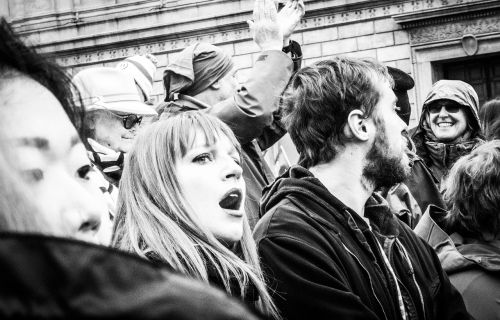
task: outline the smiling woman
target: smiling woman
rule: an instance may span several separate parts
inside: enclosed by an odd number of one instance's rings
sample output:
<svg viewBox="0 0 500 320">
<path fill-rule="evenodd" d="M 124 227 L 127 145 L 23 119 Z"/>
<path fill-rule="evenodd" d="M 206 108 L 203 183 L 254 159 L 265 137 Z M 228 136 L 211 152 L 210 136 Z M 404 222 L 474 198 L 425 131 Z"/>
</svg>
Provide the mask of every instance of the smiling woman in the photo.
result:
<svg viewBox="0 0 500 320">
<path fill-rule="evenodd" d="M 240 164 L 241 147 L 229 127 L 216 118 L 196 111 L 189 111 L 160 121 L 152 125 L 139 135 L 124 166 L 113 233 L 113 245 L 161 264 L 165 263 L 179 272 L 218 286 L 256 306 L 266 314 L 277 317 L 275 308 L 266 289 L 244 208 L 245 185 Z"/>
<path fill-rule="evenodd" d="M 424 161 L 431 171 L 437 183 L 438 188 L 451 167 L 460 157 L 469 153 L 482 142 L 482 134 L 478 114 L 478 96 L 473 87 L 463 81 L 455 80 L 440 80 L 434 84 L 425 101 L 419 124 L 412 137 L 416 147 L 416 152 Z"/>
</svg>

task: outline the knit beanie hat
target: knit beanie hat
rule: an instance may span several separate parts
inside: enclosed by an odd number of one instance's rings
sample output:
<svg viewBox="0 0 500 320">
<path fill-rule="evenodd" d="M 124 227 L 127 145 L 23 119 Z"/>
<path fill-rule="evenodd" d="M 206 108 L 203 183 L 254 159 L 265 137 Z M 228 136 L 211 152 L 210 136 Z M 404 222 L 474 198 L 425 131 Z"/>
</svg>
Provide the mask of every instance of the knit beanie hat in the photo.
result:
<svg viewBox="0 0 500 320">
<path fill-rule="evenodd" d="M 140 88 L 145 102 L 150 100 L 153 89 L 154 74 L 156 72 L 158 60 L 151 54 L 145 55 L 135 55 L 127 58 L 118 64 L 116 68 L 122 71 L 131 75 L 134 79 L 136 84 Z"/>
</svg>

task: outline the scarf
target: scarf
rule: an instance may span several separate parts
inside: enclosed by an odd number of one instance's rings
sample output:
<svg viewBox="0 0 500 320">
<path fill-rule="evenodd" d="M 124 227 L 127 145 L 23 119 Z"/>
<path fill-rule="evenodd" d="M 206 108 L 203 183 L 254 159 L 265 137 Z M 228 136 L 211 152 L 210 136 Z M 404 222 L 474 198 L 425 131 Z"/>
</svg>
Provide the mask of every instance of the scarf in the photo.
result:
<svg viewBox="0 0 500 320">
<path fill-rule="evenodd" d="M 117 186 L 122 174 L 123 167 L 124 161 L 124 153 L 115 151 L 100 144 L 92 139 L 88 138 L 88 143 L 90 147 L 90 150 L 87 150 L 88 156 L 92 162 L 103 174 L 111 183 Z"/>
</svg>

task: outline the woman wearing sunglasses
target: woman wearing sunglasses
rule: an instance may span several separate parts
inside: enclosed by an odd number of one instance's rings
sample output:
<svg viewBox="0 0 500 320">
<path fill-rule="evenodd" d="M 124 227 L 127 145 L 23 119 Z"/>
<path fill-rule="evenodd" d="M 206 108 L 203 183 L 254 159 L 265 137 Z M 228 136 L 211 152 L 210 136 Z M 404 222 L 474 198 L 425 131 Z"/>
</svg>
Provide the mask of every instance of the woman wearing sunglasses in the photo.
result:
<svg viewBox="0 0 500 320">
<path fill-rule="evenodd" d="M 114 68 L 96 67 L 83 70 L 74 77 L 74 81 L 81 94 L 82 102 L 86 112 L 83 127 L 88 140 L 89 155 L 92 161 L 103 173 L 110 182 L 117 186 L 120 178 L 123 166 L 124 154 L 129 151 L 144 118 L 154 118 L 157 114 L 152 107 L 144 103 L 141 95 L 137 89 L 133 78 L 128 74 Z"/>
<path fill-rule="evenodd" d="M 265 286 L 255 247 L 244 208 L 245 188 L 241 165 L 241 148 L 230 128 L 216 118 L 197 111 L 188 111 L 155 123 L 142 132 L 128 155 L 121 181 L 114 227 L 112 246 L 131 252 L 160 264 L 166 264 L 176 271 L 194 278 L 210 283 L 247 302 L 269 316 L 277 318 L 277 313 Z"/>
<path fill-rule="evenodd" d="M 439 188 L 442 181 L 454 163 L 461 157 L 469 153 L 483 141 L 478 114 L 479 103 L 477 94 L 470 84 L 457 80 L 440 80 L 434 84 L 424 103 L 422 113 L 419 124 L 412 137 L 416 147 L 416 152 L 424 161 L 431 171 Z"/>
</svg>

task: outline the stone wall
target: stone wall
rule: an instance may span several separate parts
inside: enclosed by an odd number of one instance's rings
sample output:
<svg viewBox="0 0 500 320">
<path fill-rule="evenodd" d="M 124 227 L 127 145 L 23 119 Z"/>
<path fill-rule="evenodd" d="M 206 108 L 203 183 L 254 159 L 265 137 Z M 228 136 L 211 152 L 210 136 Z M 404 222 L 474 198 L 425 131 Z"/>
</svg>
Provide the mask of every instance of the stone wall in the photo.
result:
<svg viewBox="0 0 500 320">
<path fill-rule="evenodd" d="M 67 67 L 73 74 L 83 68 L 96 65 L 113 66 L 122 59 L 133 54 L 152 53 L 159 59 L 159 66 L 154 85 L 154 98 L 156 102 L 163 100 L 162 74 L 164 69 L 180 50 L 197 41 L 206 41 L 219 46 L 233 56 L 235 63 L 240 69 L 237 74 L 240 81 L 244 81 L 258 54 L 258 48 L 253 42 L 245 21 L 251 18 L 254 0 L 156 0 L 8 0 L 0 2 L 0 13 L 6 14 L 21 33 L 42 51 L 56 55 L 59 63 Z M 399 68 L 415 77 L 417 87 L 409 92 L 412 109 L 411 126 L 416 124 L 420 110 L 420 106 L 432 83 L 440 77 L 436 62 L 467 57 L 461 42 L 464 35 L 471 34 L 478 43 L 477 55 L 500 52 L 500 1 L 494 0 L 305 0 L 307 13 L 292 38 L 302 44 L 305 65 L 336 55 L 374 58 L 388 65 Z"/>
</svg>

